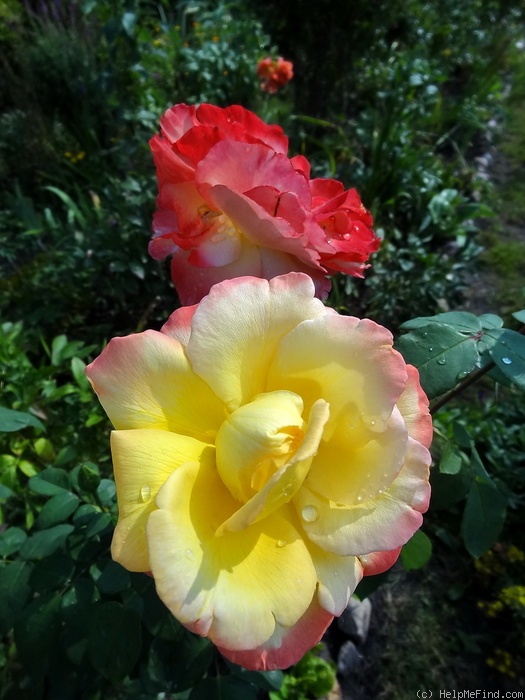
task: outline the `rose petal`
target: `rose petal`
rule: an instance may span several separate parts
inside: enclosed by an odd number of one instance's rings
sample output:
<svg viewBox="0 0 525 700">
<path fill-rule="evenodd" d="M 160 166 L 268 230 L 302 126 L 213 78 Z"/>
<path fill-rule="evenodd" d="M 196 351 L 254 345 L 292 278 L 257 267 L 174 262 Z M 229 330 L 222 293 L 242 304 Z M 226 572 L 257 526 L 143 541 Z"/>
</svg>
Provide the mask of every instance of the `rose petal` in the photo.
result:
<svg viewBox="0 0 525 700">
<path fill-rule="evenodd" d="M 422 514 L 428 507 L 430 488 L 428 482 L 430 455 L 427 449 L 409 437 L 406 461 L 400 473 L 393 483 L 384 493 L 360 505 L 348 507 L 337 504 L 321 497 L 307 488 L 305 483 L 292 500 L 299 515 L 303 515 L 303 528 L 310 539 L 323 549 L 345 556 L 351 555 L 358 556 L 379 551 L 393 550 L 406 543 L 422 523 Z M 308 519 L 304 518 L 304 513 L 308 513 Z"/>
<path fill-rule="evenodd" d="M 243 651 L 233 651 L 219 646 L 218 650 L 230 661 L 251 670 L 264 671 L 287 668 L 296 663 L 314 646 L 319 642 L 334 617 L 320 606 L 315 596 L 310 606 L 306 612 L 294 626 L 287 628 L 276 625 L 276 630 L 268 642 L 255 649 Z"/>
<path fill-rule="evenodd" d="M 191 306 L 184 306 L 177 309 L 171 314 L 167 322 L 161 327 L 160 331 L 165 334 L 180 342 L 183 347 L 187 346 L 191 332 L 191 321 L 198 305 L 193 305 Z"/>
<path fill-rule="evenodd" d="M 314 460 L 306 482 L 307 487 L 321 496 L 338 503 L 348 505 L 356 505 L 379 495 L 389 487 L 398 475 L 403 465 L 406 455 L 408 436 L 404 421 L 396 407 L 383 432 L 372 432 L 355 413 L 338 424 L 330 440 L 323 441 Z"/>
<path fill-rule="evenodd" d="M 280 341 L 268 372 L 267 390 L 286 389 L 298 394 L 305 401 L 305 411 L 318 399 L 322 398 L 329 403 L 331 416 L 325 434 L 325 439 L 355 411 L 369 429 L 375 432 L 382 432 L 391 415 L 395 404 L 405 387 L 407 379 L 406 365 L 402 357 L 392 346 L 393 339 L 389 331 L 370 320 L 330 314 L 326 314 L 315 319 L 302 322 Z"/>
<path fill-rule="evenodd" d="M 429 449 L 433 436 L 432 418 L 429 411 L 429 401 L 421 386 L 419 379 L 419 373 L 417 369 L 411 365 L 407 365 L 408 377 L 406 388 L 398 400 L 397 405 L 405 421 L 410 436 L 415 439 Z"/>
<path fill-rule="evenodd" d="M 155 507 L 155 498 L 160 488 L 177 467 L 186 462 L 207 460 L 214 464 L 215 448 L 193 438 L 161 430 L 138 430 L 113 431 L 111 437 L 112 455 L 119 511 L 119 519 L 113 537 L 111 550 L 113 559 L 131 571 L 150 571 L 145 530 L 147 519 Z"/>
<path fill-rule="evenodd" d="M 314 287 L 311 280 L 306 275 L 292 273 L 269 281 L 250 278 L 242 278 L 226 281 L 213 287 L 207 297 L 203 299 L 193 318 L 192 334 L 186 349 L 193 368 L 209 385 L 218 396 L 233 410 L 256 395 L 266 391 L 267 372 L 278 342 L 304 318 L 313 318 L 326 314 L 325 308 L 319 300 L 314 298 Z M 280 386 L 275 388 L 280 389 L 288 387 Z"/>
<path fill-rule="evenodd" d="M 363 576 L 377 575 L 386 571 L 392 567 L 399 557 L 402 548 L 401 546 L 391 551 L 374 552 L 366 555 L 359 556 L 359 559 L 363 567 Z"/>
<path fill-rule="evenodd" d="M 224 410 L 221 402 L 200 377 L 194 373 L 180 343 L 166 335 L 155 331 L 147 331 L 138 334 L 111 340 L 100 356 L 86 368 L 86 374 L 96 392 L 103 407 L 116 429 L 157 428 L 191 436 L 206 442 L 212 442 L 224 416 Z"/>
<path fill-rule="evenodd" d="M 288 628 L 296 624 L 308 609 L 315 591 L 316 581 L 315 570 L 306 546 L 289 520 L 278 512 L 243 531 L 216 537 L 214 531 L 235 509 L 236 503 L 220 480 L 214 467 L 202 461 L 201 465 L 187 463 L 174 471 L 158 493 L 156 510 L 151 513 L 147 525 L 147 536 L 151 568 L 160 598 L 181 622 L 197 633 L 206 635 L 220 647 L 240 651 L 257 648 L 270 640 L 278 625 Z"/>
<path fill-rule="evenodd" d="M 320 399 L 312 408 L 303 440 L 295 453 L 265 484 L 258 493 L 227 519 L 218 529 L 216 534 L 221 536 L 226 532 L 235 532 L 241 530 L 273 513 L 284 504 L 288 503 L 303 483 L 318 448 L 329 413 L 328 405 Z"/>
</svg>

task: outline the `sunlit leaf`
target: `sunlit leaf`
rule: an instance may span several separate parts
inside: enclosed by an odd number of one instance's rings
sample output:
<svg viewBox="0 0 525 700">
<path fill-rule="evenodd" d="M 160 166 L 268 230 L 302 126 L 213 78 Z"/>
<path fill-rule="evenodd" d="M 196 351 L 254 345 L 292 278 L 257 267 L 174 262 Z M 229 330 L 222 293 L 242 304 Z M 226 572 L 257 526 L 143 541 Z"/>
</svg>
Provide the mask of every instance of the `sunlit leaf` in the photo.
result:
<svg viewBox="0 0 525 700">
<path fill-rule="evenodd" d="M 510 380 L 520 388 L 525 389 L 525 336 L 514 331 L 506 329 L 502 332 L 494 346 L 489 349 L 490 355 L 499 370 Z"/>
<path fill-rule="evenodd" d="M 415 329 L 401 337 L 396 344 L 396 348 L 401 352 L 407 362 L 417 367 L 420 373 L 421 383 L 429 398 L 434 398 L 443 394 L 454 387 L 464 376 L 475 368 L 479 355 L 477 348 L 477 337 L 473 335 L 468 335 L 451 327 L 444 325 L 429 324 Z"/>
</svg>

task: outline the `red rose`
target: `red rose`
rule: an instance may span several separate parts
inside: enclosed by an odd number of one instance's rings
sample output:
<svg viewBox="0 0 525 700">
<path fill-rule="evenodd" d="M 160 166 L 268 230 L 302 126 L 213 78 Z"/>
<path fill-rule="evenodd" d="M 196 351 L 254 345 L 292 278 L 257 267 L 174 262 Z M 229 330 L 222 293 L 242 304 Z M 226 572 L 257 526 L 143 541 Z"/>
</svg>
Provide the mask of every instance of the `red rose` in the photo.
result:
<svg viewBox="0 0 525 700">
<path fill-rule="evenodd" d="M 325 297 L 331 287 L 326 272 L 341 270 L 360 277 L 369 253 L 377 249 L 378 242 L 369 226 L 372 217 L 363 209 L 356 191 L 344 192 L 343 184 L 329 180 L 309 180 L 310 165 L 304 157 L 287 158 L 288 141 L 280 127 L 267 125 L 251 112 L 239 106 L 220 108 L 207 104 L 196 107 L 181 104 L 170 108 L 161 119 L 161 133 L 150 141 L 156 166 L 159 192 L 153 224 L 154 236 L 149 247 L 150 254 L 158 261 L 172 254 L 172 278 L 183 305 L 197 303 L 216 282 L 240 276 L 252 276 L 269 279 L 291 271 L 305 272 L 314 280 L 317 296 Z"/>
</svg>

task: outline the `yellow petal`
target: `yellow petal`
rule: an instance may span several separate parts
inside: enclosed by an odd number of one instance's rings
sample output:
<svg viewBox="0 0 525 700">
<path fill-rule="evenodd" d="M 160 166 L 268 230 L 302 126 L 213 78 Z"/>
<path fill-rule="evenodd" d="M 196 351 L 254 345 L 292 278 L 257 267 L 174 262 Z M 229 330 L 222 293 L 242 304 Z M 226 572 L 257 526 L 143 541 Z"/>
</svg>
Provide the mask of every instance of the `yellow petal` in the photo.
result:
<svg viewBox="0 0 525 700">
<path fill-rule="evenodd" d="M 119 512 L 119 518 L 112 541 L 112 557 L 130 571 L 150 571 L 145 533 L 145 528 L 148 517 L 155 508 L 155 498 L 160 488 L 174 471 L 182 464 L 188 461 L 207 460 L 214 464 L 214 448 L 193 438 L 155 429 L 113 431 L 111 438 L 112 453 Z"/>
<path fill-rule="evenodd" d="M 295 493 L 299 490 L 307 475 L 320 443 L 325 425 L 329 417 L 329 405 L 320 399 L 312 407 L 303 440 L 294 455 L 270 478 L 259 492 L 226 520 L 217 531 L 217 535 L 221 535 L 227 532 L 234 532 L 242 530 L 252 523 L 262 520 L 292 499 Z"/>
<path fill-rule="evenodd" d="M 191 436 L 211 443 L 224 417 L 223 405 L 201 378 L 193 372 L 181 343 L 165 334 L 154 331 L 146 332 L 112 340 L 97 359 L 86 368 L 86 373 L 114 427 L 118 430 L 148 428 L 157 428 Z"/>
<path fill-rule="evenodd" d="M 329 439 L 332 431 L 343 421 L 354 415 L 359 416 L 372 431 L 383 431 L 398 398 L 405 387 L 407 379 L 406 364 L 400 354 L 393 349 L 391 333 L 368 319 L 361 320 L 334 314 L 328 314 L 321 317 L 301 323 L 281 340 L 269 369 L 267 391 L 286 389 L 298 394 L 304 400 L 306 412 L 317 399 L 322 398 L 330 404 L 330 420 L 325 431 L 325 439 Z"/>
<path fill-rule="evenodd" d="M 318 600 L 323 609 L 338 617 L 346 608 L 350 599 L 363 576 L 363 568 L 358 558 L 354 556 L 340 556 L 317 547 L 313 543 L 309 543 L 309 550 L 315 567 L 318 580 Z"/>
<path fill-rule="evenodd" d="M 150 516 L 146 525 L 151 567 L 159 596 L 175 616 L 192 630 L 209 636 L 215 644 L 233 650 L 254 649 L 272 637 L 277 625 L 292 627 L 308 609 L 314 595 L 316 584 L 315 570 L 306 546 L 284 510 L 240 532 L 226 533 L 221 538 L 214 535 L 216 528 L 233 512 L 237 505 L 210 464 L 204 462 L 199 464 L 186 463 L 174 472 L 158 494 L 157 509 Z"/>
<path fill-rule="evenodd" d="M 430 460 L 430 453 L 420 444 L 409 437 L 406 458 L 400 473 L 388 488 L 378 496 L 358 505 L 348 506 L 331 501 L 308 489 L 305 482 L 292 501 L 301 517 L 304 531 L 311 540 L 326 551 L 345 556 L 351 555 L 358 556 L 380 551 L 390 551 L 406 543 L 422 523 L 422 513 L 427 509 L 430 492 L 428 480 Z"/>
<path fill-rule="evenodd" d="M 298 272 L 269 280 L 250 278 L 239 278 L 216 284 L 198 306 L 192 321 L 192 332 L 186 349 L 193 368 L 225 403 L 231 412 L 255 396 L 266 391 L 266 381 L 268 368 L 279 340 L 303 320 L 322 316 L 328 313 L 320 300 L 314 298 L 314 286 L 310 278 Z M 277 389 L 288 388 L 280 385 Z"/>
<path fill-rule="evenodd" d="M 220 428 L 216 438 L 217 466 L 221 478 L 234 497 L 244 502 L 253 497 L 275 472 L 288 460 L 290 452 L 294 452 L 303 437 L 302 400 L 291 392 L 277 391 L 256 396 L 253 401 L 240 407 L 228 416 Z"/>
<path fill-rule="evenodd" d="M 363 501 L 367 501 L 385 491 L 398 475 L 406 456 L 408 436 L 404 421 L 396 407 L 382 432 L 373 432 L 357 415 L 336 425 L 330 440 L 322 442 L 308 475 L 306 485 L 309 489 L 330 500 L 347 505 L 356 505 Z"/>
</svg>

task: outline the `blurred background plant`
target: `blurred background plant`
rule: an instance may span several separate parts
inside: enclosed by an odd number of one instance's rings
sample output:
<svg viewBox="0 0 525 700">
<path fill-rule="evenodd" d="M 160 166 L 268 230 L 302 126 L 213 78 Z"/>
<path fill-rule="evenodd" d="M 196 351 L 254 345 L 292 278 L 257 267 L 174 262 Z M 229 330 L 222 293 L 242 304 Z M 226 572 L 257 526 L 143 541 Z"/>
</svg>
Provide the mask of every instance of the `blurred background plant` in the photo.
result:
<svg viewBox="0 0 525 700">
<path fill-rule="evenodd" d="M 222 662 L 207 642 L 182 631 L 157 600 L 152 582 L 110 562 L 109 545 L 116 509 L 108 446 L 109 425 L 84 378 L 83 367 L 112 336 L 159 327 L 177 304 L 167 267 L 146 255 L 156 187 L 148 143 L 164 110 L 177 102 L 239 103 L 286 129 L 292 154 L 305 153 L 316 176 L 335 177 L 358 189 L 384 240 L 364 280 L 336 278 L 329 302 L 341 312 L 369 316 L 393 329 L 415 316 L 431 316 L 469 304 L 477 314 L 498 310 L 509 324 L 511 312 L 524 307 L 524 214 L 522 198 L 525 131 L 523 8 L 519 0 L 398 0 L 375 3 L 320 0 L 316 3 L 237 0 L 229 2 L 149 0 L 0 0 L 0 608 L 2 700 L 46 698 L 198 698 L 314 697 L 324 692 L 311 678 L 332 679 L 332 669 L 310 656 L 288 674 L 252 674 Z M 505 681 L 522 689 L 523 579 L 524 405 L 523 394 L 486 380 L 459 405 L 439 411 L 433 473 L 434 499 L 421 542 L 435 551 L 428 568 L 414 570 L 428 559 L 413 544 L 401 558 L 408 572 L 396 571 L 384 588 L 385 612 L 363 683 L 365 697 L 409 698 L 433 663 L 432 681 L 444 687 L 477 677 L 489 688 Z M 464 531 L 468 494 L 477 477 L 498 491 L 500 507 L 486 541 L 474 545 Z M 294 63 L 294 79 L 276 95 L 262 92 L 256 70 L 259 59 L 280 55 Z M 487 173 L 497 142 L 506 160 L 495 168 L 496 188 Z M 396 625 L 411 626 L 404 647 Z M 490 286 L 476 286 L 477 275 L 490 275 Z M 468 435 L 454 452 L 460 424 Z M 409 590 L 422 605 L 415 616 Z M 463 655 L 472 666 L 453 663 Z"/>
</svg>

